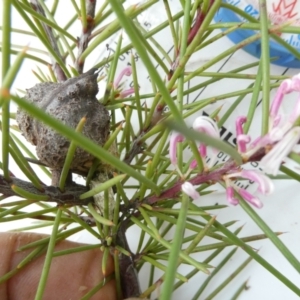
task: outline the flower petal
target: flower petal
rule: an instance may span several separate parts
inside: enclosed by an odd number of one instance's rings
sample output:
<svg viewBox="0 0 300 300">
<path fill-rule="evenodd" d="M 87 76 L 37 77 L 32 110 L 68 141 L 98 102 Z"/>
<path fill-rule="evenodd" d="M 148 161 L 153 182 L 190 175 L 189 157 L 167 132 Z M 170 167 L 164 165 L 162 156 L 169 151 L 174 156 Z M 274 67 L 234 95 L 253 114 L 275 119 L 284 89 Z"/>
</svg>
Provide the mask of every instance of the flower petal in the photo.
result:
<svg viewBox="0 0 300 300">
<path fill-rule="evenodd" d="M 263 203 L 256 197 L 254 196 L 244 189 L 241 189 L 241 187 L 238 191 L 239 193 L 244 199 L 245 200 L 257 208 L 259 208 L 263 207 Z"/>
<path fill-rule="evenodd" d="M 122 99 L 127 97 L 133 94 L 134 94 L 135 91 L 134 88 L 129 88 L 129 89 L 121 91 L 120 94 L 120 98 L 122 98 Z"/>
<path fill-rule="evenodd" d="M 270 116 L 273 120 L 278 114 L 278 112 L 282 102 L 284 95 L 289 93 L 293 91 L 293 83 L 291 79 L 287 79 L 283 81 L 282 82 L 279 87 L 273 100 L 270 109 Z"/>
<path fill-rule="evenodd" d="M 220 138 L 220 135 L 219 130 L 216 123 L 210 118 L 205 116 L 200 116 L 195 119 L 193 125 L 193 129 L 200 132 L 206 133 L 206 134 L 216 138 Z M 200 143 L 200 145 L 198 149 L 199 151 L 200 156 L 204 159 L 205 159 L 207 151 L 206 150 L 207 146 L 202 143 Z M 215 152 L 219 152 L 219 150 L 213 148 L 214 153 Z"/>
<path fill-rule="evenodd" d="M 226 188 L 226 195 L 228 203 L 230 203 L 230 204 L 235 206 L 239 203 L 238 198 L 237 200 L 234 196 L 234 188 L 230 186 Z"/>
<path fill-rule="evenodd" d="M 263 169 L 265 173 L 268 173 L 273 175 L 277 175 L 281 164 L 286 157 L 287 157 L 294 147 L 298 142 L 300 138 L 300 127 L 293 127 L 282 139 L 282 140 L 277 143 L 262 159 L 260 163 L 260 165 Z"/>
<path fill-rule="evenodd" d="M 238 151 L 241 153 L 245 153 L 247 149 L 246 144 L 247 144 L 251 141 L 251 137 L 249 135 L 241 134 L 239 135 L 238 135 L 236 140 L 237 142 L 238 147 Z"/>
<path fill-rule="evenodd" d="M 170 139 L 169 156 L 170 160 L 173 165 L 176 165 L 177 163 L 177 143 L 185 141 L 184 140 L 184 136 L 177 132 L 172 132 L 171 135 Z"/>
<path fill-rule="evenodd" d="M 195 185 L 193 185 L 189 182 L 184 182 L 181 187 L 182 191 L 194 200 L 196 200 L 200 198 L 200 194 L 199 194 L 194 186 Z"/>
<path fill-rule="evenodd" d="M 132 68 L 129 66 L 128 66 L 122 70 L 117 78 L 114 82 L 114 88 L 117 88 L 119 85 L 121 81 L 124 76 L 130 76 L 132 73 Z"/>
<path fill-rule="evenodd" d="M 195 119 L 193 123 L 193 129 L 200 132 L 203 132 L 213 137 L 220 137 L 219 129 L 218 128 L 216 124 L 211 118 L 204 116 L 200 116 Z"/>
<path fill-rule="evenodd" d="M 191 163 L 190 164 L 189 168 L 193 170 L 194 169 L 196 168 L 198 164 L 197 163 L 196 159 L 193 159 Z"/>
<path fill-rule="evenodd" d="M 256 182 L 259 186 L 258 190 L 263 194 L 268 195 L 272 193 L 274 189 L 274 186 L 272 180 L 261 172 L 256 170 L 242 170 L 241 173 L 241 177 L 251 180 Z"/>
<path fill-rule="evenodd" d="M 277 126 L 271 129 L 268 135 L 269 143 L 270 144 L 281 140 L 292 127 L 294 125 L 290 122 L 286 122 L 280 126 Z"/>
<path fill-rule="evenodd" d="M 236 123 L 236 135 L 238 136 L 242 134 L 244 134 L 243 128 L 243 124 L 247 121 L 247 118 L 244 116 L 239 116 L 238 118 L 237 116 Z"/>
</svg>

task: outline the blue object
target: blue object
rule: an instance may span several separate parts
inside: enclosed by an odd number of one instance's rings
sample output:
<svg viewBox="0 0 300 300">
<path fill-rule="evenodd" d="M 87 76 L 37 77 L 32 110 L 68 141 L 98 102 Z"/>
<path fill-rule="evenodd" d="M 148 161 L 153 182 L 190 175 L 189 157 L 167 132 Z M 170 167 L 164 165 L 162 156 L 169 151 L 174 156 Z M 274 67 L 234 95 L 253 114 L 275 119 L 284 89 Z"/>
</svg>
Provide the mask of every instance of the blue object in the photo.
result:
<svg viewBox="0 0 300 300">
<path fill-rule="evenodd" d="M 276 42 L 271 40 L 270 41 L 270 57 L 278 57 L 278 59 L 271 62 L 277 65 L 292 68 L 300 68 L 300 60 L 293 55 L 285 48 Z M 214 18 L 216 22 L 242 22 L 241 17 L 229 9 L 221 7 L 217 13 Z M 254 35 L 256 31 L 239 29 L 227 35 L 229 39 L 235 43 L 238 43 L 249 37 Z M 258 58 L 262 57 L 261 56 L 261 41 L 257 40 L 243 47 L 244 50 Z M 298 51 L 300 47 L 300 34 L 290 34 L 289 39 L 285 41 L 292 46 Z M 251 15 L 255 18 L 254 14 L 258 14 L 258 11 L 253 8 Z"/>
</svg>

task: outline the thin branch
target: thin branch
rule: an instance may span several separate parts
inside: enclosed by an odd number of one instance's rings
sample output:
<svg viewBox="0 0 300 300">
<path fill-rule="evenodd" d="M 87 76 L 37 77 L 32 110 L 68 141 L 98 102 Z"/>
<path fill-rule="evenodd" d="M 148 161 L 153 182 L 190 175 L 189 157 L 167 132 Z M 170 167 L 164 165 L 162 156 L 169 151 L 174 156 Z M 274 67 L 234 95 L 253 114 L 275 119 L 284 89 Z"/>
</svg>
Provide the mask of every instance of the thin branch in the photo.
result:
<svg viewBox="0 0 300 300">
<path fill-rule="evenodd" d="M 193 178 L 187 181 L 194 185 L 199 185 L 203 183 L 211 182 L 215 182 L 222 181 L 222 177 L 226 174 L 230 172 L 234 172 L 236 171 L 238 167 L 235 162 L 236 161 L 231 160 L 227 162 L 223 165 L 223 166 L 211 172 L 207 173 L 202 173 L 197 175 Z M 152 205 L 157 202 L 166 199 L 172 199 L 176 198 L 178 194 L 181 190 L 182 183 L 183 183 L 181 179 L 170 188 L 166 190 L 159 195 L 154 195 L 147 197 L 142 201 L 138 201 L 140 206 L 143 202 L 147 204 Z"/>
<path fill-rule="evenodd" d="M 51 27 L 43 23 L 42 24 L 42 25 L 49 39 L 50 43 L 54 50 L 56 54 L 60 57 L 63 62 L 65 60 L 64 59 L 59 50 L 57 43 L 57 41 L 54 35 Z M 59 82 L 63 82 L 67 79 L 66 75 L 58 63 L 51 56 L 52 61 L 53 69 Z M 46 17 L 45 13 L 42 7 L 37 0 L 31 0 L 31 4 L 34 10 L 41 15 L 45 17 Z"/>
<path fill-rule="evenodd" d="M 143 152 L 143 141 L 141 141 L 142 138 L 145 133 L 146 132 L 143 132 L 133 141 L 132 146 L 128 152 L 127 152 L 125 157 L 124 160 L 125 163 L 130 164 L 132 161 L 136 156 L 137 155 Z"/>
<path fill-rule="evenodd" d="M 133 256 L 130 257 L 120 252 L 119 257 L 119 262 L 121 282 L 122 295 L 124 299 L 131 297 L 138 297 L 141 293 L 140 285 L 139 283 L 137 270 L 136 270 L 134 261 Z M 117 233 L 116 238 L 116 244 L 126 250 L 130 253 L 132 253 L 129 247 L 126 236 L 126 230 L 128 225 L 127 222 L 122 222 Z"/>
<path fill-rule="evenodd" d="M 92 197 L 82 200 L 78 197 L 83 193 L 87 192 L 88 188 L 84 186 L 73 183 L 66 186 L 65 188 L 65 192 L 62 193 L 57 187 L 51 186 L 42 185 L 43 191 L 41 191 L 34 187 L 32 183 L 24 181 L 20 179 L 12 177 L 10 181 L 5 180 L 4 176 L 0 174 L 0 193 L 8 197 L 13 196 L 18 196 L 18 194 L 14 192 L 11 188 L 12 184 L 20 188 L 21 188 L 27 192 L 34 194 L 38 196 L 48 196 L 47 202 L 55 202 L 60 205 L 65 205 L 63 204 L 72 205 L 86 205 L 94 200 Z"/>
<path fill-rule="evenodd" d="M 84 52 L 88 45 L 91 33 L 94 28 L 94 20 L 95 14 L 96 0 L 86 0 L 87 27 L 85 29 L 83 26 L 81 35 L 78 39 L 78 51 L 77 58 L 75 62 L 75 67 L 79 74 L 83 73 L 84 64 L 84 60 L 81 59 L 81 56 L 83 52 Z"/>
<path fill-rule="evenodd" d="M 208 8 L 206 12 L 203 12 L 199 6 L 197 10 L 197 14 L 196 16 L 195 23 L 192 25 L 188 34 L 187 45 L 190 45 L 200 28 L 207 14 L 214 3 L 215 0 L 209 0 L 209 3 Z M 175 59 L 172 64 L 170 71 L 168 75 L 168 80 L 170 80 L 172 76 L 179 64 L 180 56 L 180 48 L 176 49 L 175 50 L 175 55 L 176 55 Z"/>
<path fill-rule="evenodd" d="M 199 185 L 205 183 L 211 183 L 216 182 L 223 181 L 223 176 L 229 173 L 236 172 L 239 167 L 234 160 L 229 160 L 223 165 L 219 168 L 210 172 L 206 173 L 202 173 L 198 175 L 187 181 L 194 185 Z M 172 199 L 176 198 L 179 192 L 181 191 L 182 179 L 179 179 L 177 183 L 176 183 L 170 188 L 164 191 L 159 195 L 154 195 L 146 197 L 143 201 L 138 201 L 137 205 L 146 204 L 152 205 L 157 202 L 166 199 Z M 261 148 L 251 157 L 246 162 L 252 162 L 259 161 L 265 154 L 265 149 Z"/>
</svg>

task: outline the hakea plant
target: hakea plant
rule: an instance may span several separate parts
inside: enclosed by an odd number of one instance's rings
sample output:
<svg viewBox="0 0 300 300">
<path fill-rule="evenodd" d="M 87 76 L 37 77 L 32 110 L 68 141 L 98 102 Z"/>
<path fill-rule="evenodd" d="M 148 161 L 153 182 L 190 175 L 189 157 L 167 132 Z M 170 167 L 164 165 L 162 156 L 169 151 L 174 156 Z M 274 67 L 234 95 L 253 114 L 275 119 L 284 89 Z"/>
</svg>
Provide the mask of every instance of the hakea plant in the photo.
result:
<svg viewBox="0 0 300 300">
<path fill-rule="evenodd" d="M 246 122 L 246 117 L 239 117 L 236 122 L 237 140 L 238 146 L 241 153 L 244 158 L 247 159 L 253 155 L 259 150 L 266 147 L 271 146 L 267 153 L 261 160 L 260 164 L 266 173 L 274 175 L 277 175 L 281 164 L 284 160 L 292 151 L 295 146 L 298 142 L 300 137 L 300 127 L 294 125 L 300 116 L 300 97 L 297 101 L 290 116 L 286 117 L 279 114 L 279 109 L 286 94 L 294 92 L 300 92 L 300 79 L 299 74 L 289 79 L 284 80 L 279 87 L 270 108 L 269 117 L 269 132 L 262 136 L 257 138 L 250 144 L 251 137 L 243 133 L 242 124 Z"/>
<path fill-rule="evenodd" d="M 272 181 L 263 173 L 277 175 L 281 165 L 299 142 L 300 138 L 300 127 L 294 125 L 297 120 L 300 116 L 300 96 L 290 116 L 284 121 L 284 116 L 279 114 L 279 109 L 285 94 L 293 92 L 300 92 L 300 73 L 289 79 L 284 80 L 279 87 L 270 108 L 270 127 L 269 132 L 262 136 L 257 138 L 251 143 L 251 136 L 243 133 L 243 125 L 248 119 L 244 116 L 239 116 L 236 120 L 236 133 L 237 149 L 243 158 L 243 162 L 247 163 L 254 156 L 264 150 L 265 153 L 260 160 L 260 165 L 263 171 L 251 170 L 242 170 L 237 172 L 230 170 L 218 180 L 225 182 L 227 199 L 230 204 L 235 205 L 239 203 L 238 199 L 233 196 L 236 192 L 255 207 L 260 208 L 263 206 L 262 202 L 243 188 L 236 187 L 232 181 L 238 178 L 247 179 L 257 183 L 259 192 L 265 195 L 271 194 L 274 189 Z M 205 116 L 201 116 L 196 118 L 193 124 L 193 130 L 205 133 L 210 136 L 220 139 L 219 129 L 213 119 Z M 183 175 L 178 167 L 176 154 L 177 144 L 185 140 L 184 136 L 177 132 L 172 132 L 170 139 L 170 149 L 169 154 L 171 163 L 175 166 L 177 171 L 184 180 L 189 173 Z M 199 198 L 200 196 L 195 187 L 189 182 L 182 183 L 182 191 L 188 195 L 194 200 Z M 200 156 L 205 166 L 205 172 L 209 172 L 210 167 L 205 164 L 207 153 L 207 145 L 200 143 L 198 148 Z M 194 159 L 190 165 L 190 169 L 195 169 L 198 162 Z M 216 154 L 210 161 L 210 166 L 214 165 Z"/>
<path fill-rule="evenodd" d="M 70 280 L 75 284 L 74 293 L 67 298 L 82 299 L 136 298 L 183 299 L 176 290 L 180 288 L 186 292 L 191 290 L 188 281 L 195 275 L 197 282 L 193 299 L 213 299 L 253 259 L 271 273 L 296 295 L 300 296 L 300 288 L 261 256 L 248 242 L 268 238 L 294 269 L 300 274 L 300 262 L 278 236 L 282 232 L 273 232 L 253 207 L 262 208 L 263 204 L 259 195 L 271 195 L 275 190 L 272 179 L 283 178 L 300 180 L 300 176 L 285 164 L 288 157 L 299 163 L 299 156 L 295 150 L 300 138 L 300 97 L 289 117 L 282 115 L 279 111 L 286 94 L 300 93 L 300 74 L 293 77 L 270 75 L 269 36 L 286 46 L 280 36 L 281 32 L 299 32 L 289 23 L 270 25 L 267 20 L 266 1 L 259 0 L 260 21 L 240 12 L 250 23 L 213 23 L 214 16 L 222 6 L 239 13 L 234 6 L 219 0 L 178 1 L 179 11 L 173 14 L 173 1 L 149 0 L 122 6 L 128 1 L 110 0 L 105 1 L 87 0 L 74 1 L 4 0 L 3 4 L 2 49 L 2 85 L 0 94 L 2 143 L 2 153 L 0 183 L 0 223 L 26 220 L 26 225 L 14 231 L 40 230 L 50 226 L 50 236 L 37 237 L 28 244 L 16 243 L 21 259 L 17 264 L 6 261 L 0 265 L 0 299 L 4 288 L 7 300 L 12 295 L 20 295 L 15 283 L 37 262 L 44 267 L 38 270 L 40 277 L 35 285 L 22 287 L 37 300 L 60 298 L 61 289 L 46 284 L 56 279 L 63 291 L 68 291 Z M 187 70 L 189 59 L 238 28 L 249 28 L 257 32 L 251 37 L 225 50 L 192 71 Z M 245 64 L 225 73 L 206 70 L 217 66 L 222 59 L 256 40 L 262 40 L 262 56 L 260 61 Z M 246 212 L 264 234 L 240 237 L 242 227 L 234 228 L 236 220 L 220 223 L 214 211 L 222 209 L 240 209 Z M 222 132 L 230 117 L 247 93 L 252 97 L 248 112 L 234 119 L 236 146 L 222 140 Z M 242 264 L 221 283 L 207 287 L 209 282 L 233 256 L 237 249 L 249 256 Z M 73 268 L 87 254 L 94 257 L 91 272 L 84 273 L 84 283 L 76 283 L 83 267 L 70 276 L 65 257 L 75 253 L 79 257 L 70 263 Z M 249 135 L 259 91 L 263 92 L 262 132 L 260 136 Z M 240 90 L 232 83 L 232 92 L 219 94 L 213 84 L 228 78 L 233 82 L 243 79 L 253 81 L 249 88 Z M 12 44 L 11 38 L 15 33 L 38 38 L 46 51 L 29 46 L 18 52 L 24 46 Z M 22 92 L 18 87 L 23 78 L 21 64 L 24 60 L 33 62 L 35 78 Z M 96 238 L 96 244 L 86 245 L 61 242 L 79 232 Z M 203 200 L 209 199 L 215 184 L 221 185 L 225 203 L 203 206 Z M 64 27 L 56 14 L 62 5 L 71 6 L 70 10 L 63 9 L 63 15 L 72 10 L 74 15 Z M 211 97 L 190 102 L 188 97 L 201 88 L 211 89 Z M 218 102 L 234 97 L 234 102 L 226 112 L 222 104 L 209 115 L 205 109 Z M 28 30 L 13 24 L 12 9 L 28 26 Z M 236 299 L 249 286 L 246 280 L 233 295 L 219 297 Z M 91 53 L 99 53 L 104 49 L 108 49 L 102 60 L 92 65 Z M 241 180 L 256 183 L 257 189 L 254 193 L 240 184 Z M 152 9 L 164 16 L 163 22 L 152 12 L 148 21 L 143 14 Z M 259 163 L 260 169 L 250 169 L 244 165 L 250 162 Z M 133 239 L 127 234 L 130 227 L 139 229 Z M 245 73 L 252 67 L 259 67 L 259 74 Z M 191 130 L 186 125 L 188 116 L 194 118 Z M 276 94 L 270 106 L 270 90 L 276 88 Z M 81 26 L 80 33 L 71 31 L 79 22 Z M 186 161 L 185 152 L 187 145 L 192 153 Z M 227 160 L 218 160 L 219 153 L 226 153 Z M 26 142 L 36 145 L 35 151 L 31 151 Z M 51 273 L 51 266 L 60 269 L 55 275 Z M 52 263 L 56 257 L 62 258 L 63 263 Z M 198 76 L 211 77 L 199 83 Z M 190 272 L 182 272 L 181 266 L 188 266 Z M 223 255 L 230 246 L 235 247 L 229 254 Z M 11 170 L 12 162 L 17 164 L 18 170 Z M 145 266 L 148 273 L 139 279 Z M 132 241 L 138 241 L 136 248 L 132 247 Z M 40 175 L 40 171 L 46 173 L 47 179 Z M 185 84 L 197 81 L 193 87 Z M 21 179 L 21 171 L 27 180 Z M 16 110 L 11 101 L 19 106 Z M 109 288 L 113 294 L 106 294 Z M 7 266 L 3 273 L 2 266 Z"/>
</svg>

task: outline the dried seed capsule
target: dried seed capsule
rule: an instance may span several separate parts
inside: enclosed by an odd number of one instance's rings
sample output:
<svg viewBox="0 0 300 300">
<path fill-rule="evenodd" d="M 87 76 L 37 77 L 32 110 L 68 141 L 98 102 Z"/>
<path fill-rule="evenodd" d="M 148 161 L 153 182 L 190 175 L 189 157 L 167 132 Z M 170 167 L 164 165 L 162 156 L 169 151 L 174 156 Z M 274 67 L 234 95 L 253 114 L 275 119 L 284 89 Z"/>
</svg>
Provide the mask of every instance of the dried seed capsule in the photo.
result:
<svg viewBox="0 0 300 300">
<path fill-rule="evenodd" d="M 69 79 L 62 83 L 40 83 L 27 90 L 26 99 L 65 124 L 75 129 L 82 117 L 86 117 L 87 120 L 82 133 L 96 143 L 100 145 L 104 144 L 109 134 L 109 126 L 110 118 L 107 109 L 95 98 L 98 91 L 96 68 L 91 70 L 77 77 Z M 19 109 L 16 118 L 20 129 L 27 140 L 36 146 L 37 155 L 41 162 L 53 169 L 61 169 L 64 163 L 69 146 L 70 141 L 52 129 L 41 122 L 33 118 L 25 111 Z M 78 147 L 75 153 L 71 167 L 73 169 L 79 169 L 84 165 L 94 159 L 92 155 Z"/>
</svg>

